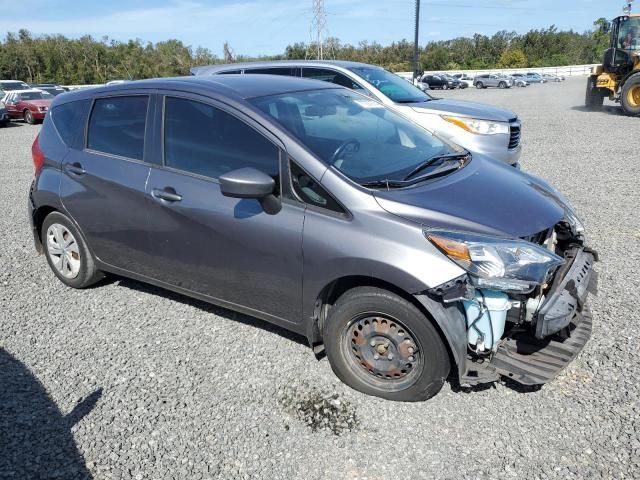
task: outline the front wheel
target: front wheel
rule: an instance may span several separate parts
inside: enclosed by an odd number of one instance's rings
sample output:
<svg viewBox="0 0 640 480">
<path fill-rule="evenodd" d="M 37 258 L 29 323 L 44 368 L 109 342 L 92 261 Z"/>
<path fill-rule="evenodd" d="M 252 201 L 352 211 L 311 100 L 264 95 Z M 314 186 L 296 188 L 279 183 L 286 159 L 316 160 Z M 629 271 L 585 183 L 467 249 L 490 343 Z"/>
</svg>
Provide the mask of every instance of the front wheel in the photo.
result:
<svg viewBox="0 0 640 480">
<path fill-rule="evenodd" d="M 29 110 L 25 110 L 23 113 L 23 117 L 25 122 L 31 125 L 35 124 L 35 120 L 31 111 Z"/>
<path fill-rule="evenodd" d="M 450 363 L 447 350 L 436 328 L 415 305 L 394 293 L 374 287 L 359 287 L 346 292 L 331 309 L 324 330 L 324 342 L 328 359 L 335 374 L 346 384 L 363 393 L 395 401 L 422 401 L 430 398 L 439 392 L 450 370 Z"/>
<path fill-rule="evenodd" d="M 634 116 L 640 115 L 640 74 L 635 74 L 628 79 L 623 85 L 621 93 L 621 104 L 623 109 L 627 115 Z"/>
<path fill-rule="evenodd" d="M 477 82 L 476 84 L 476 88 L 479 89 L 483 89 L 484 87 L 483 83 L 481 82 Z"/>
<path fill-rule="evenodd" d="M 500 89 L 504 89 L 507 88 L 507 84 L 504 82 L 500 82 L 498 85 L 498 86 Z"/>
</svg>

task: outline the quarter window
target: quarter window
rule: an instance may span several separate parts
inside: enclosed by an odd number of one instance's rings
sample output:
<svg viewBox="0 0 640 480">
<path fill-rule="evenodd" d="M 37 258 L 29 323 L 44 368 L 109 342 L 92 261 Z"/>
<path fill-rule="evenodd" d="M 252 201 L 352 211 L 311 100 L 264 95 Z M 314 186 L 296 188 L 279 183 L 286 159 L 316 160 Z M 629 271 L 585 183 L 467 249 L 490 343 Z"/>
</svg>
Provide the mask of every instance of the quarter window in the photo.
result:
<svg viewBox="0 0 640 480">
<path fill-rule="evenodd" d="M 224 173 L 244 167 L 253 167 L 275 178 L 279 177 L 279 149 L 262 135 L 235 117 L 215 107 L 196 101 L 172 97 L 165 97 L 164 154 L 165 166 L 212 178 L 217 178 Z"/>
<path fill-rule="evenodd" d="M 289 67 L 274 67 L 270 68 L 261 68 L 245 69 L 244 72 L 246 74 L 265 74 L 285 76 L 296 76 L 296 69 Z"/>
<path fill-rule="evenodd" d="M 297 196 L 304 202 L 310 205 L 330 210 L 339 213 L 345 212 L 335 199 L 309 175 L 293 162 L 290 162 L 290 166 L 292 185 Z"/>
<path fill-rule="evenodd" d="M 74 140 L 78 138 L 78 133 L 84 130 L 82 122 L 84 116 L 87 108 L 88 100 L 81 100 L 64 104 L 57 106 L 52 110 L 51 115 L 52 120 L 60 136 L 66 145 L 70 147 L 73 146 Z"/>
<path fill-rule="evenodd" d="M 101 98 L 95 100 L 89 123 L 87 143 L 87 148 L 100 152 L 143 161 L 144 151 L 145 130 L 148 102 L 148 96 L 117 96 L 119 97 Z"/>
</svg>

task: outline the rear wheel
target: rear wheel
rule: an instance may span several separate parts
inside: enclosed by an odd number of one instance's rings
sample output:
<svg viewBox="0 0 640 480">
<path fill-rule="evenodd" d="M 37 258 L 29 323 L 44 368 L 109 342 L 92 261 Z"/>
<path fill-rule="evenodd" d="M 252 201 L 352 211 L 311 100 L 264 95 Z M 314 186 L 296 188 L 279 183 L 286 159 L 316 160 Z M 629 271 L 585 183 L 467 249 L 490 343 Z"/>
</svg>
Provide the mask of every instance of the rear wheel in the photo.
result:
<svg viewBox="0 0 640 480">
<path fill-rule="evenodd" d="M 97 269 L 94 258 L 80 233 L 67 216 L 57 212 L 52 212 L 45 219 L 42 225 L 41 236 L 47 262 L 54 273 L 65 285 L 75 288 L 85 288 L 103 278 L 102 272 Z"/>
<path fill-rule="evenodd" d="M 601 110 L 603 105 L 605 95 L 604 95 L 600 88 L 597 87 L 597 76 L 590 76 L 587 83 L 585 98 L 585 106 L 590 110 Z"/>
<path fill-rule="evenodd" d="M 439 392 L 449 372 L 450 366 L 448 353 L 438 332 L 429 319 L 409 301 L 389 291 L 372 287 L 358 287 L 347 292 L 341 297 L 330 311 L 325 328 L 324 340 L 327 356 L 334 372 L 344 383 L 363 393 L 397 401 L 421 401 L 430 398 Z"/>
<path fill-rule="evenodd" d="M 621 93 L 621 104 L 623 109 L 627 115 L 635 116 L 640 115 L 640 72 L 630 77 L 623 85 Z"/>
<path fill-rule="evenodd" d="M 25 122 L 32 125 L 35 124 L 35 120 L 31 111 L 29 110 L 24 110 L 23 114 L 23 118 Z"/>
</svg>

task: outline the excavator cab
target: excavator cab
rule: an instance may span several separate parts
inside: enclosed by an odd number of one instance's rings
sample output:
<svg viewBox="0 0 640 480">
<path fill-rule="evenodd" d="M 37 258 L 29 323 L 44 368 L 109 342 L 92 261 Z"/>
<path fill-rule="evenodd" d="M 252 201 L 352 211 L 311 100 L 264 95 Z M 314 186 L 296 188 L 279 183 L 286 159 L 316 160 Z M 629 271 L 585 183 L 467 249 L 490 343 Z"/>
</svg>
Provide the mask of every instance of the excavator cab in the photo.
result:
<svg viewBox="0 0 640 480">
<path fill-rule="evenodd" d="M 605 51 L 602 65 L 595 66 L 588 80 L 585 103 L 588 108 L 595 110 L 602 108 L 604 98 L 608 98 L 621 104 L 623 109 L 627 115 L 640 116 L 640 15 L 625 15 L 615 18 L 608 26 L 611 36 L 610 48 Z"/>
</svg>

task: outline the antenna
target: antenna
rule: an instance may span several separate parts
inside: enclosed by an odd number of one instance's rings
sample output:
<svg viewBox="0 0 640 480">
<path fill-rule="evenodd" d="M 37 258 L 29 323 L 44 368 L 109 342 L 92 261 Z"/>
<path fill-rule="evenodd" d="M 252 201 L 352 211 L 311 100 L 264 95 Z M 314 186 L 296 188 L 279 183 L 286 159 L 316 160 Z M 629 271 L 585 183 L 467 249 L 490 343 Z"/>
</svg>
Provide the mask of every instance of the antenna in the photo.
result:
<svg viewBox="0 0 640 480">
<path fill-rule="evenodd" d="M 326 12 L 325 7 L 324 0 L 312 0 L 312 15 L 313 15 L 310 27 L 310 36 L 313 43 L 315 40 L 316 52 L 316 59 L 321 60 L 323 59 L 324 53 L 323 48 L 325 39 L 328 37 L 327 28 Z"/>
</svg>

